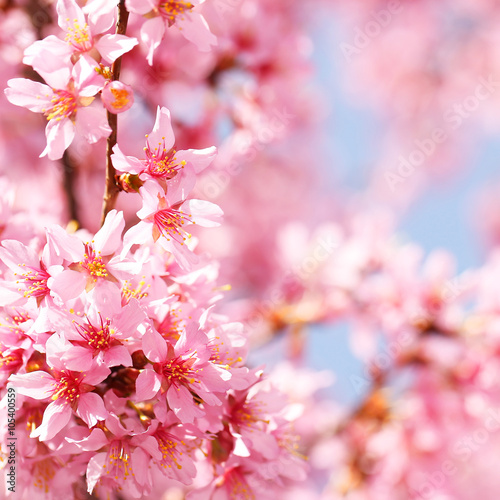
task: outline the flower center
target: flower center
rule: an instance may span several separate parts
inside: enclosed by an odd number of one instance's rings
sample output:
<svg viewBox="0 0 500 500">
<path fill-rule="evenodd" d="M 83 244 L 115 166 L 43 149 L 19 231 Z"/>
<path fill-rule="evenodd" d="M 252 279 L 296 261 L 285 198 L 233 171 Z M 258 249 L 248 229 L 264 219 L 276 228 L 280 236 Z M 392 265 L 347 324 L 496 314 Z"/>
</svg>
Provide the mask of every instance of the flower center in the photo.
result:
<svg viewBox="0 0 500 500">
<path fill-rule="evenodd" d="M 195 379 L 196 375 L 199 370 L 193 370 L 192 367 L 194 361 L 191 357 L 187 359 L 183 359 L 179 357 L 168 361 L 159 368 L 164 377 L 167 378 L 170 383 L 176 387 L 180 385 L 199 383 L 199 380 Z"/>
<path fill-rule="evenodd" d="M 139 300 L 148 297 L 148 292 L 146 291 L 150 288 L 150 284 L 146 285 L 145 276 L 143 276 L 141 281 L 139 281 L 138 286 L 134 288 L 132 284 L 129 280 L 125 280 L 121 291 L 122 295 L 122 306 L 128 304 L 132 298 Z"/>
<path fill-rule="evenodd" d="M 159 449 L 162 454 L 162 460 L 159 465 L 164 468 L 172 468 L 172 462 L 177 469 L 182 469 L 182 465 L 179 464 L 178 461 L 183 452 L 178 446 L 178 442 L 173 435 L 163 431 L 158 431 L 155 435 L 157 440 Z M 184 445 L 184 444 L 181 440 L 181 444 Z"/>
<path fill-rule="evenodd" d="M 84 260 L 80 262 L 80 265 L 92 276 L 97 280 L 97 278 L 105 278 L 108 276 L 108 272 L 99 251 L 97 255 L 92 245 L 87 243 L 85 246 Z"/>
<path fill-rule="evenodd" d="M 113 331 L 110 327 L 110 319 L 103 320 L 102 316 L 99 315 L 101 324 L 97 326 L 92 325 L 87 319 L 87 323 L 83 325 L 75 323 L 75 327 L 86 343 L 96 351 L 105 350 L 109 348 L 112 340 L 113 340 L 112 335 Z"/>
<path fill-rule="evenodd" d="M 73 20 L 73 26 L 67 26 L 67 32 L 65 37 L 65 41 L 74 46 L 81 51 L 88 51 L 91 47 L 89 26 L 86 23 L 81 27 L 77 19 Z M 71 20 L 67 19 L 65 20 L 69 22 Z"/>
<path fill-rule="evenodd" d="M 58 121 L 64 118 L 69 118 L 75 112 L 77 105 L 74 95 L 67 91 L 63 90 L 53 90 L 54 94 L 50 101 L 52 105 L 50 109 L 43 111 L 48 121 L 54 119 Z"/>
<path fill-rule="evenodd" d="M 180 0 L 173 0 L 175 1 L 170 1 L 160 4 L 160 11 L 168 20 L 171 26 L 175 21 L 176 17 L 181 15 L 190 10 L 194 7 L 194 4 L 186 1 Z"/>
<path fill-rule="evenodd" d="M 173 239 L 183 245 L 185 240 L 191 238 L 191 234 L 181 227 L 187 224 L 194 223 L 190 218 L 191 216 L 173 208 L 169 208 L 156 212 L 154 215 L 154 224 L 162 235 L 169 241 Z"/>
<path fill-rule="evenodd" d="M 20 276 L 22 278 L 16 281 L 18 284 L 22 282 L 25 286 L 24 295 L 25 298 L 34 297 L 41 298 L 50 293 L 50 291 L 47 285 L 47 280 L 51 277 L 44 269 L 37 269 L 30 266 L 27 266 L 23 265 L 28 271 Z M 22 292 L 22 289 L 18 290 Z"/>
<path fill-rule="evenodd" d="M 62 372 L 61 376 L 57 382 L 57 387 L 55 392 L 52 397 L 52 400 L 64 399 L 67 403 L 71 404 L 75 402 L 80 396 L 80 388 L 79 390 L 80 381 L 74 377 L 71 373 L 67 372 Z"/>
<path fill-rule="evenodd" d="M 56 467 L 58 468 L 52 458 L 47 458 L 36 462 L 33 468 L 32 475 L 34 481 L 33 483 L 35 487 L 40 489 L 45 493 L 49 493 L 49 486 L 56 473 Z"/>
<path fill-rule="evenodd" d="M 186 164 L 185 160 L 178 161 L 175 156 L 176 150 L 172 149 L 168 150 L 165 147 L 165 136 L 154 150 L 147 147 L 144 148 L 147 158 L 144 162 L 148 173 L 154 177 L 169 179 L 173 178 Z"/>
<path fill-rule="evenodd" d="M 21 350 L 17 350 L 7 354 L 0 352 L 0 370 L 4 370 L 12 371 L 21 366 L 23 363 L 21 352 Z"/>
<path fill-rule="evenodd" d="M 106 459 L 106 464 L 102 465 L 106 472 L 106 473 L 111 475 L 116 480 L 127 480 L 128 477 L 134 475 L 130 461 L 130 451 L 129 446 L 120 441 L 113 441 L 110 446 Z"/>
</svg>

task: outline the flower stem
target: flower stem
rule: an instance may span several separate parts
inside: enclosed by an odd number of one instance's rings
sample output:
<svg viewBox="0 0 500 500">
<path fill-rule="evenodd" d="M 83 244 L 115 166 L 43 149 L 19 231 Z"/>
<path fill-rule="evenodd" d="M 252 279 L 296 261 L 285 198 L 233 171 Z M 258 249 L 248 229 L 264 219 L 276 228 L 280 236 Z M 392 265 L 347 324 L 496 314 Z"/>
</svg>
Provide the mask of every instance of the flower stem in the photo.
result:
<svg viewBox="0 0 500 500">
<path fill-rule="evenodd" d="M 111 132 L 107 140 L 106 163 L 106 180 L 101 220 L 101 227 L 104 222 L 107 213 L 114 208 L 120 189 L 116 181 L 116 171 L 112 163 L 111 156 L 113 153 L 112 149 L 117 144 L 117 115 L 107 111 L 107 117 Z M 125 6 L 125 0 L 120 0 L 118 6 L 118 15 L 116 27 L 116 34 L 124 35 L 126 32 L 129 14 Z M 121 62 L 122 58 L 121 56 L 111 65 L 111 79 L 114 81 L 119 80 L 121 68 Z"/>
</svg>

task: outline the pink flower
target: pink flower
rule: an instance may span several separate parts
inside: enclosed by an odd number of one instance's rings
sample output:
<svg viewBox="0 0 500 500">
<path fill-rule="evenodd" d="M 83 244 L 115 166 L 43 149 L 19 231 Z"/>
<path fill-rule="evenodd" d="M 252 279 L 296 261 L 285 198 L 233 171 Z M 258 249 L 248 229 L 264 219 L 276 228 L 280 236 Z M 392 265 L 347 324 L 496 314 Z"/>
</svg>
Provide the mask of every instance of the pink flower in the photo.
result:
<svg viewBox="0 0 500 500">
<path fill-rule="evenodd" d="M 171 185 L 167 195 L 155 181 L 148 181 L 140 189 L 140 193 L 143 199 L 143 207 L 136 214 L 142 219 L 138 224 L 132 227 L 124 236 L 124 248 L 128 250 L 133 244 L 151 241 L 158 241 L 163 248 L 171 253 L 182 268 L 188 270 L 197 261 L 197 257 L 188 246 L 191 235 L 184 227 L 193 224 L 197 224 L 204 227 L 217 227 L 223 214 L 218 206 L 210 202 L 202 200 L 185 200 L 194 183 L 194 179 L 187 171 L 185 175 L 179 175 L 175 177 L 175 185 Z"/>
<path fill-rule="evenodd" d="M 111 302 L 98 309 L 92 306 L 83 319 L 78 315 L 67 320 L 67 326 L 63 321 L 57 330 L 62 333 L 54 333 L 46 343 L 47 357 L 49 361 L 55 356 L 59 357 L 68 369 L 78 371 L 87 371 L 95 361 L 99 365 L 103 365 L 109 368 L 120 365 L 132 366 L 132 359 L 129 351 L 136 344 L 141 345 L 137 327 L 147 318 L 136 300 L 132 300 L 129 304 L 116 310 Z"/>
<path fill-rule="evenodd" d="M 9 88 L 4 91 L 8 100 L 15 105 L 25 107 L 34 112 L 42 113 L 46 116 L 48 121 L 45 131 L 47 142 L 47 146 L 40 156 L 48 155 L 50 159 L 55 160 L 61 158 L 64 152 L 73 140 L 76 132 L 84 136 L 88 142 L 94 143 L 111 132 L 103 109 L 89 106 L 95 94 L 100 91 L 104 84 L 104 78 L 95 72 L 95 63 L 85 57 L 81 57 L 73 68 L 66 66 L 54 72 L 40 72 L 50 86 L 26 79 L 16 78 L 8 81 Z"/>
<path fill-rule="evenodd" d="M 73 55 L 78 55 L 98 52 L 108 63 L 112 63 L 119 57 L 133 48 L 139 42 L 134 38 L 117 34 L 107 34 L 98 36 L 110 27 L 102 24 L 96 26 L 90 17 L 90 26 L 86 21 L 84 13 L 74 0 L 57 0 L 58 25 L 65 33 L 64 41 L 53 35 L 34 43 L 25 50 L 24 64 L 31 65 L 38 73 L 40 69 L 44 70 L 47 64 L 47 59 L 57 59 L 56 63 L 63 64 L 69 64 Z"/>
<path fill-rule="evenodd" d="M 84 291 L 92 291 L 97 285 L 105 288 L 106 284 L 114 286 L 118 281 L 117 277 L 128 276 L 135 267 L 135 262 L 124 259 L 117 255 L 113 256 L 121 246 L 121 234 L 125 224 L 122 213 L 112 209 L 108 214 L 103 225 L 91 241 L 84 243 L 75 236 L 68 234 L 64 231 L 57 231 L 52 234 L 50 244 L 53 252 L 65 252 L 65 257 L 71 264 L 54 279 L 52 286 L 53 291 L 59 295 L 63 300 L 68 300 L 76 297 Z"/>
<path fill-rule="evenodd" d="M 193 9 L 202 4 L 205 0 L 192 0 L 191 2 L 183 0 L 166 1 L 162 0 L 126 0 L 127 9 L 131 12 L 145 16 L 149 18 L 141 28 L 141 39 L 148 49 L 148 63 L 152 65 L 154 52 L 161 42 L 165 34 L 165 28 L 175 25 L 186 39 L 195 44 L 199 50 L 205 52 L 210 51 L 212 46 L 217 45 L 217 39 L 211 32 L 204 17 Z"/>
<path fill-rule="evenodd" d="M 95 366 L 87 372 L 83 373 L 66 370 L 63 364 L 54 359 L 56 361 L 52 375 L 44 371 L 36 371 L 20 375 L 11 375 L 9 380 L 18 393 L 35 399 L 44 400 L 49 398 L 53 401 L 48 405 L 44 412 L 42 424 L 31 432 L 31 437 L 37 437 L 42 441 L 50 440 L 60 432 L 70 421 L 73 411 L 79 417 L 90 427 L 96 425 L 99 420 L 103 420 L 108 416 L 102 400 L 96 393 L 91 392 L 98 383 L 102 382 L 110 372 L 108 368 Z"/>
<path fill-rule="evenodd" d="M 143 350 L 148 359 L 152 361 L 154 365 L 143 370 L 136 381 L 136 395 L 139 400 L 149 400 L 156 396 L 160 390 L 164 392 L 169 406 L 182 423 L 192 423 L 195 418 L 202 417 L 205 413 L 199 405 L 201 403 L 211 406 L 221 406 L 221 400 L 213 393 L 224 393 L 228 388 L 227 382 L 231 377 L 230 371 L 210 362 L 211 353 L 208 347 L 208 339 L 202 331 L 190 326 L 181 335 L 175 346 L 168 344 L 158 332 L 151 330 L 144 335 L 143 344 Z"/>
<path fill-rule="evenodd" d="M 175 139 L 171 123 L 170 113 L 167 108 L 158 106 L 155 124 L 151 133 L 146 136 L 146 145 L 144 149 L 146 158 L 142 160 L 129 156 L 125 156 L 117 144 L 113 149 L 112 161 L 116 170 L 139 175 L 142 180 L 153 179 L 157 181 L 165 188 L 166 181 L 174 177 L 185 168 L 191 169 L 197 174 L 206 168 L 215 158 L 217 151 L 215 147 L 198 150 L 193 149 L 177 151 L 174 148 Z"/>
<path fill-rule="evenodd" d="M 15 240 L 4 240 L 0 249 L 0 259 L 14 272 L 15 282 L 5 282 L 0 289 L 0 301 L 5 304 L 10 303 L 19 302 L 21 298 L 28 300 L 33 297 L 39 307 L 45 297 L 50 296 L 50 292 L 49 281 L 53 275 L 57 275 L 62 269 L 62 260 L 52 259 L 48 253 L 44 253 L 41 260 L 36 252 L 32 249 Z"/>
<path fill-rule="evenodd" d="M 143 428 L 126 428 L 114 413 L 110 413 L 105 422 L 108 435 L 107 451 L 97 453 L 90 459 L 87 469 L 87 490 L 90 494 L 97 486 L 101 494 L 101 488 L 113 490 L 117 488 L 123 488 L 125 483 L 128 494 L 134 498 L 141 498 L 143 494 L 148 494 L 151 488 L 151 477 L 148 470 L 151 458 L 159 460 L 162 455 L 158 448 L 158 444 L 154 437 L 145 432 Z M 107 398 L 106 403 L 112 405 L 112 398 Z"/>
</svg>

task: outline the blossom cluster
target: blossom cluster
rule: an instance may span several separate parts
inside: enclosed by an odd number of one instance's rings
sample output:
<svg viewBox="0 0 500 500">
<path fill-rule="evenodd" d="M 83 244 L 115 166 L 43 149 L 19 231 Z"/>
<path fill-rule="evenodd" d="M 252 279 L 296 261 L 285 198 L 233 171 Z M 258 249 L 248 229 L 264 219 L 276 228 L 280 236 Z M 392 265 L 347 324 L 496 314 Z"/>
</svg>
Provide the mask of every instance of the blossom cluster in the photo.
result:
<svg viewBox="0 0 500 500">
<path fill-rule="evenodd" d="M 304 478 L 304 464 L 291 423 L 296 412 L 271 384 L 260 367 L 246 367 L 248 334 L 244 325 L 216 311 L 224 289 L 218 286 L 218 263 L 197 248 L 196 226 L 218 227 L 224 213 L 215 203 L 191 197 L 198 177 L 216 157 L 216 148 L 176 150 L 170 111 L 157 105 L 156 119 L 139 157 L 127 155 L 126 142 L 111 143 L 108 136 L 116 134 L 116 123 L 109 117 L 129 110 L 135 102 L 133 88 L 118 81 L 117 61 L 139 43 L 136 38 L 109 31 L 123 12 L 144 16 L 141 33 L 149 65 L 167 26 L 177 25 L 187 39 L 207 50 L 216 43 L 203 18 L 189 2 L 168 2 L 154 5 L 149 2 L 89 3 L 83 9 L 73 0 L 58 0 L 56 7 L 60 36 L 50 35 L 26 47 L 23 59 L 46 83 L 24 78 L 9 79 L 6 95 L 10 102 L 46 116 L 46 146 L 41 155 L 53 160 L 61 159 L 74 140 L 82 138 L 91 144 L 107 137 L 113 171 L 107 175 L 126 196 L 141 200 L 136 220 L 127 226 L 123 212 L 107 206 L 102 226 L 95 234 L 70 224 L 66 229 L 57 223 L 31 223 L 33 234 L 18 230 L 10 199 L 3 199 L 0 301 L 2 315 L 0 336 L 2 397 L 10 387 L 17 395 L 18 463 L 18 490 L 23 498 L 73 498 L 80 490 L 99 498 L 159 498 L 168 488 L 187 490 L 190 498 L 272 498 L 284 482 Z M 3 444 L 8 437 L 4 418 L 1 430 Z"/>
<path fill-rule="evenodd" d="M 247 341 L 243 325 L 214 312 L 221 295 L 216 286 L 217 264 L 201 254 L 192 259 L 194 249 L 182 221 L 201 222 L 221 216 L 217 209 L 205 203 L 191 210 L 196 201 L 174 198 L 176 205 L 169 205 L 163 188 L 153 179 L 154 186 L 154 197 L 146 182 L 143 188 L 145 208 L 155 199 L 156 209 L 122 236 L 125 224 L 122 212 L 110 210 L 101 229 L 93 235 L 82 229 L 72 233 L 55 224 L 47 226 L 43 235 L 25 244 L 15 239 L 3 239 L 0 250 L 3 267 L 1 290 L 2 317 L 1 366 L 3 393 L 9 385 L 18 394 L 19 486 L 27 499 L 31 494 L 43 498 L 71 497 L 72 488 L 85 476 L 87 490 L 104 498 L 119 491 L 122 498 L 145 498 L 169 484 L 191 485 L 197 476 L 199 489 L 193 490 L 193 498 L 205 491 L 201 498 L 212 498 L 207 489 L 231 499 L 234 490 L 264 498 L 273 495 L 271 487 L 280 476 L 297 479 L 303 472 L 302 461 L 297 453 L 286 400 L 266 381 L 260 368 L 248 369 L 245 364 Z M 179 172 L 177 184 L 166 180 L 168 194 L 186 185 Z M 163 125 L 171 125 L 165 109 L 157 113 Z M 185 172 L 194 169 L 185 151 Z M 150 241 L 136 239 L 147 230 Z"/>
</svg>

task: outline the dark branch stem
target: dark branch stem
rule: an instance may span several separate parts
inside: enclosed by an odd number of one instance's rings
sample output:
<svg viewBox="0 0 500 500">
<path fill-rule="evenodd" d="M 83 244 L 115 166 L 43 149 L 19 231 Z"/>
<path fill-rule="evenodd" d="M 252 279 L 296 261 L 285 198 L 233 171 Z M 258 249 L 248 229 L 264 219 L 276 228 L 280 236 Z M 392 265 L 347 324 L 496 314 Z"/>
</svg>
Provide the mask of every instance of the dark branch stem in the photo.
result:
<svg viewBox="0 0 500 500">
<path fill-rule="evenodd" d="M 112 149 L 117 144 L 117 115 L 108 111 L 107 114 L 108 123 L 112 131 L 107 141 L 106 164 L 106 181 L 101 220 L 101 226 L 108 212 L 114 208 L 120 189 L 116 181 L 116 171 L 112 164 L 111 157 L 113 153 Z M 129 14 L 125 7 L 125 0 L 120 0 L 118 7 L 118 18 L 116 28 L 116 34 L 124 35 L 126 32 Z M 121 68 L 121 56 L 111 65 L 111 79 L 114 81 L 119 80 Z"/>
<path fill-rule="evenodd" d="M 73 160 L 66 149 L 61 160 L 63 168 L 63 184 L 68 206 L 68 213 L 71 220 L 76 222 L 79 227 L 80 225 L 77 201 L 75 195 L 75 177 L 76 169 Z"/>
</svg>

